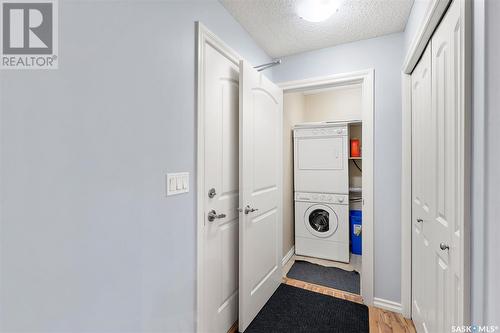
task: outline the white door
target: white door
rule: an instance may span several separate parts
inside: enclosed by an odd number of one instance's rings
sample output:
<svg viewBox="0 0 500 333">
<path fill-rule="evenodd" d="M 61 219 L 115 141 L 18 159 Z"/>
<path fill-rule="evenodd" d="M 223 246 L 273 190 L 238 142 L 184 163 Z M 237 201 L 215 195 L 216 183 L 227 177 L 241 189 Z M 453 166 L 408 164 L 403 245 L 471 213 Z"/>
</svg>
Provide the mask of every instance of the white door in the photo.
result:
<svg viewBox="0 0 500 333">
<path fill-rule="evenodd" d="M 432 209 L 434 209 L 434 192 L 433 188 L 435 173 L 431 161 L 435 156 L 434 131 L 429 130 L 435 125 L 431 105 L 432 88 L 431 83 L 432 76 L 431 71 L 431 45 L 429 44 L 411 76 L 412 90 L 412 143 L 413 147 L 412 160 L 412 171 L 413 175 L 412 188 L 412 311 L 412 318 L 417 329 L 422 332 L 428 332 L 430 325 L 428 321 L 433 304 L 429 303 L 429 295 L 433 293 L 433 278 L 431 268 L 427 264 L 430 258 L 431 251 L 430 247 L 431 231 L 431 225 L 423 222 L 432 220 Z"/>
<path fill-rule="evenodd" d="M 465 206 L 463 196 L 465 189 L 464 181 L 465 121 L 464 113 L 463 58 L 462 53 L 463 29 L 461 17 L 460 1 L 453 1 L 445 16 L 435 32 L 428 47 L 412 75 L 413 148 L 412 165 L 413 210 L 412 233 L 413 242 L 412 253 L 412 307 L 414 321 L 419 332 L 447 332 L 451 330 L 451 325 L 464 325 L 463 293 L 463 231 Z"/>
<path fill-rule="evenodd" d="M 237 65 L 207 42 L 205 52 L 205 108 L 204 126 L 205 132 L 205 167 L 204 174 L 205 184 L 203 184 L 205 221 L 204 226 L 204 260 L 202 260 L 204 267 L 204 307 L 204 332 L 226 333 L 237 320 L 238 314 L 238 209 L 239 187 L 239 150 L 238 146 L 239 136 L 239 69 Z"/>
<path fill-rule="evenodd" d="M 283 94 L 282 90 L 242 60 L 240 66 L 240 199 L 239 284 L 240 289 L 239 302 L 239 331 L 244 331 L 281 283 L 282 275 L 281 259 L 282 243 L 282 107 Z"/>
<path fill-rule="evenodd" d="M 460 259 L 463 248 L 461 244 L 464 204 L 460 197 L 460 193 L 464 193 L 463 173 L 464 157 L 464 143 L 460 133 L 464 134 L 463 127 L 465 120 L 463 113 L 463 88 L 461 75 L 463 66 L 462 50 L 462 23 L 460 11 L 460 1 L 454 0 L 436 31 L 432 39 L 432 109 L 435 119 L 435 140 L 433 145 L 436 149 L 435 156 L 431 161 L 433 169 L 436 173 L 435 181 L 432 185 L 434 190 L 434 204 L 432 220 L 427 222 L 431 225 L 432 233 L 431 244 L 432 254 L 431 263 L 435 277 L 435 293 L 431 295 L 430 303 L 435 304 L 433 332 L 444 332 L 450 330 L 451 325 L 463 325 L 463 319 L 460 308 L 459 296 L 462 292 L 462 279 Z"/>
</svg>

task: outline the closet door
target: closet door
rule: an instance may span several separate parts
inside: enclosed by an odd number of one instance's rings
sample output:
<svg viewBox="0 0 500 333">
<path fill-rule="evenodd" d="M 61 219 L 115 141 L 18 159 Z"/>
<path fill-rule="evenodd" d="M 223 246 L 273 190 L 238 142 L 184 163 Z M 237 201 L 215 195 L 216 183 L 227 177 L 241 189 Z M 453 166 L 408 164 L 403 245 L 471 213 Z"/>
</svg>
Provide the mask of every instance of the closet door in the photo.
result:
<svg viewBox="0 0 500 333">
<path fill-rule="evenodd" d="M 432 88 L 431 83 L 432 74 L 431 67 L 431 46 L 430 43 L 411 76 L 412 84 L 412 180 L 412 310 L 414 323 L 418 331 L 425 332 L 429 331 L 432 305 L 430 301 L 435 285 L 431 271 L 432 267 L 428 266 L 431 256 L 430 242 L 432 230 L 429 223 L 432 219 L 434 206 L 434 192 L 435 175 L 432 162 L 435 157 L 435 131 L 433 127 L 435 123 L 431 105 Z"/>
<path fill-rule="evenodd" d="M 462 74 L 464 66 L 462 53 L 463 29 L 463 22 L 460 11 L 460 1 L 454 0 L 432 38 L 432 110 L 436 117 L 435 126 L 436 135 L 434 144 L 436 151 L 432 166 L 436 171 L 436 181 L 434 185 L 435 195 L 435 210 L 432 211 L 433 217 L 430 222 L 432 230 L 431 246 L 432 250 L 432 260 L 429 264 L 433 266 L 435 277 L 436 291 L 432 296 L 431 303 L 435 305 L 435 326 L 432 332 L 444 332 L 450 330 L 451 325 L 461 325 L 463 321 L 462 310 L 463 302 L 462 293 L 463 277 L 461 273 L 463 260 L 462 256 L 463 246 L 462 241 L 463 233 L 462 229 L 463 223 L 464 202 L 460 195 L 464 193 L 463 173 L 464 159 L 464 127 L 465 119 L 464 115 Z"/>
<path fill-rule="evenodd" d="M 464 312 L 463 241 L 465 177 L 464 167 L 465 163 L 465 123 L 464 102 L 463 22 L 461 12 L 461 1 L 454 0 L 434 34 L 427 48 L 412 75 L 412 285 L 412 315 L 418 332 L 447 332 L 451 330 L 451 325 L 464 325 Z"/>
</svg>

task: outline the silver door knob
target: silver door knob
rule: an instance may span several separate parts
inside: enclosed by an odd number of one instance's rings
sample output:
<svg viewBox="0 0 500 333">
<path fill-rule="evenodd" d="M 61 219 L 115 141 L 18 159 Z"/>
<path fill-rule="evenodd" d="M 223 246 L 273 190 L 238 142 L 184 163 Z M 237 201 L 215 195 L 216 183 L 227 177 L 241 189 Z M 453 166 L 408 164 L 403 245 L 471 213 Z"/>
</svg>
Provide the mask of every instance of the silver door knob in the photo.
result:
<svg viewBox="0 0 500 333">
<path fill-rule="evenodd" d="M 423 219 L 418 218 L 415 220 L 419 223 L 422 223 L 423 221 Z"/>
<path fill-rule="evenodd" d="M 245 208 L 244 212 L 245 214 L 249 214 L 250 212 L 254 212 L 258 210 L 257 208 L 253 208 L 248 205 Z"/>
<path fill-rule="evenodd" d="M 226 214 L 217 214 L 215 210 L 211 210 L 208 214 L 208 220 L 209 222 L 213 222 L 215 219 L 219 219 L 227 217 L 226 216 Z"/>
<path fill-rule="evenodd" d="M 448 245 L 444 243 L 440 243 L 440 249 L 444 251 L 445 250 L 449 250 L 449 245 Z"/>
</svg>

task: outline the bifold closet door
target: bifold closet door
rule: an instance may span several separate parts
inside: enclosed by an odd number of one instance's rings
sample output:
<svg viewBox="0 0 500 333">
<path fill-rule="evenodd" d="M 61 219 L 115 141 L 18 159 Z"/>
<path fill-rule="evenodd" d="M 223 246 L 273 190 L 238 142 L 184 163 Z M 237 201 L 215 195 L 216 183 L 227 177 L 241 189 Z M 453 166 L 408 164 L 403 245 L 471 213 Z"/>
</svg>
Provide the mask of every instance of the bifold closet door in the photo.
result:
<svg viewBox="0 0 500 333">
<path fill-rule="evenodd" d="M 464 158 L 465 147 L 464 136 L 465 132 L 464 97 L 464 83 L 463 79 L 464 67 L 463 45 L 464 37 L 461 9 L 462 1 L 454 0 L 432 38 L 432 109 L 435 116 L 435 157 L 432 161 L 436 174 L 436 180 L 434 185 L 435 207 L 433 218 L 429 223 L 432 227 L 431 247 L 432 251 L 432 261 L 428 264 L 434 267 L 436 290 L 430 301 L 435 307 L 432 333 L 450 331 L 451 325 L 464 325 L 463 304 L 463 258 L 464 245 L 462 241 L 465 203 L 463 197 L 465 191 Z"/>
<path fill-rule="evenodd" d="M 463 198 L 464 188 L 464 90 L 462 73 L 464 72 L 463 53 L 463 23 L 461 12 L 461 1 L 454 0 L 434 34 L 425 52 L 412 74 L 412 270 L 412 315 L 418 332 L 449 332 L 452 325 L 462 325 L 464 320 L 463 297 L 463 240 L 464 202 Z"/>
<path fill-rule="evenodd" d="M 432 220 L 434 205 L 434 192 L 435 174 L 432 161 L 435 157 L 435 130 L 431 130 L 435 123 L 431 105 L 432 88 L 431 83 L 431 45 L 429 44 L 411 76 L 412 92 L 412 318 L 418 331 L 424 332 L 429 331 L 432 305 L 430 302 L 431 296 L 434 292 L 435 285 L 433 279 L 432 268 L 429 264 L 431 256 L 430 244 L 431 234 L 431 225 L 423 222 Z"/>
<path fill-rule="evenodd" d="M 283 91 L 243 60 L 240 65 L 240 168 L 239 283 L 239 331 L 243 332 L 279 286 L 282 279 L 282 150 L 282 127 Z"/>
</svg>

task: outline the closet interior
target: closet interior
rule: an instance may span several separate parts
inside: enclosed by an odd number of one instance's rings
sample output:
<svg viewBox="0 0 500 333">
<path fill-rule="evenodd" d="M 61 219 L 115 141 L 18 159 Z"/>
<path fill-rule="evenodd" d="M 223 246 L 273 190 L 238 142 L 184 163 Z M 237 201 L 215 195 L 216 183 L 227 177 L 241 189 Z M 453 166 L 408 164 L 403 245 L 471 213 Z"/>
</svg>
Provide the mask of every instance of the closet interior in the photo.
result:
<svg viewBox="0 0 500 333">
<path fill-rule="evenodd" d="M 299 91 L 285 92 L 284 97 L 283 123 L 284 167 L 283 196 L 283 250 L 284 256 L 292 250 L 294 254 L 284 268 L 285 278 L 307 282 L 340 290 L 360 296 L 360 278 L 362 263 L 362 217 L 363 193 L 362 189 L 363 165 L 362 142 L 363 131 L 362 112 L 362 90 L 360 84 Z"/>
</svg>

